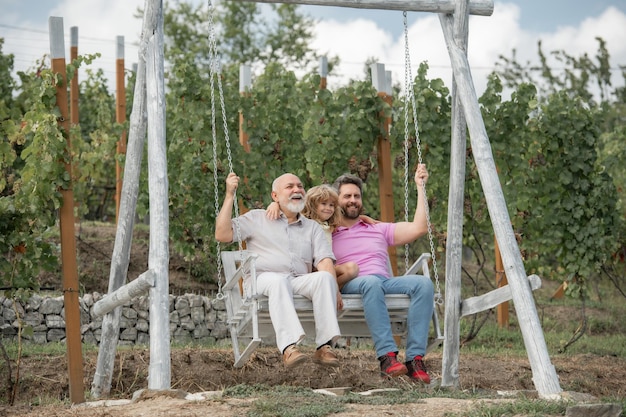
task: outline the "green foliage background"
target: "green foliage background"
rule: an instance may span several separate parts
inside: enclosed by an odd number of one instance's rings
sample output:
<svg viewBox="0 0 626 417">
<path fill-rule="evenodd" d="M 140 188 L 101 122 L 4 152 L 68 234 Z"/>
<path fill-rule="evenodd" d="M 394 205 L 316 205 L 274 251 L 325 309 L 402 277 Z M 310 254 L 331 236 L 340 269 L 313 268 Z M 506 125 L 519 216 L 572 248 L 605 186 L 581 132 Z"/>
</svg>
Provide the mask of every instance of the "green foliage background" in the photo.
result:
<svg viewBox="0 0 626 417">
<path fill-rule="evenodd" d="M 367 80 L 355 80 L 335 90 L 320 89 L 320 78 L 314 69 L 319 54 L 310 48 L 309 20 L 292 5 L 272 6 L 277 18 L 265 22 L 252 3 L 225 2 L 214 16 L 221 66 L 219 74 L 225 108 L 222 117 L 217 79 L 210 80 L 209 9 L 182 3 L 167 6 L 165 18 L 166 43 L 167 135 L 171 248 L 196 266 L 197 279 L 213 281 L 216 261 L 213 226 L 226 175 L 231 167 L 246 180 L 238 193 L 242 204 L 249 208 L 267 206 L 272 179 L 284 172 L 294 172 L 308 187 L 324 182 L 329 183 L 345 171 L 355 173 L 365 181 L 365 205 L 372 218 L 380 215 L 376 142 L 382 133 L 382 118 L 392 116 L 391 138 L 396 219 L 404 219 L 405 163 L 412 173 L 418 161 L 415 131 L 405 138 L 405 111 L 407 97 L 398 88 L 389 107 Z M 621 162 L 626 146 L 624 126 L 626 91 L 610 86 L 610 58 L 600 38 L 597 60 L 557 53 L 570 70 L 556 76 L 546 65 L 539 79 L 511 58 L 502 58 L 479 101 L 513 225 L 529 272 L 560 280 L 570 279 L 573 293 L 584 296 L 589 282 L 606 274 L 620 289 L 624 284 L 624 200 L 625 170 Z M 57 127 L 58 110 L 54 106 L 54 84 L 59 81 L 41 61 L 35 71 L 19 74 L 20 83 L 10 77 L 13 56 L 0 54 L 0 137 L 0 170 L 0 280 L 5 287 L 36 287 L 40 270 L 57 268 L 58 247 L 52 244 L 60 200 L 59 189 L 70 185 L 61 162 L 71 157 L 75 168 L 73 181 L 78 215 L 81 219 L 113 220 L 115 176 L 115 145 L 127 125 L 115 124 L 114 95 L 108 91 L 102 72 L 86 71 L 86 78 L 80 82 L 80 125 L 71 129 L 72 153 L 67 152 L 64 134 Z M 451 120 L 450 91 L 441 79 L 429 79 L 427 64 L 420 64 L 413 83 L 422 155 L 430 173 L 428 195 L 439 265 L 443 265 L 446 232 Z M 464 243 L 479 271 L 469 278 L 490 277 L 484 266 L 493 256 L 493 230 L 468 139 L 465 193 Z M 257 74 L 246 94 L 239 93 L 239 64 L 250 63 Z M 136 216 L 143 219 L 149 210 L 145 171 Z M 240 112 L 252 151 L 247 154 L 238 142 Z M 415 206 L 415 187 L 410 180 L 406 199 L 411 214 Z M 132 108 L 134 74 L 128 74 L 127 110 Z M 420 241 L 409 249 L 412 256 L 429 248 Z M 90 63 L 90 57 L 70 64 L 72 70 Z M 591 93 L 593 85 L 600 85 L 600 98 Z M 330 72 L 339 58 L 329 56 Z M 502 99 L 506 88 L 511 98 Z"/>
</svg>

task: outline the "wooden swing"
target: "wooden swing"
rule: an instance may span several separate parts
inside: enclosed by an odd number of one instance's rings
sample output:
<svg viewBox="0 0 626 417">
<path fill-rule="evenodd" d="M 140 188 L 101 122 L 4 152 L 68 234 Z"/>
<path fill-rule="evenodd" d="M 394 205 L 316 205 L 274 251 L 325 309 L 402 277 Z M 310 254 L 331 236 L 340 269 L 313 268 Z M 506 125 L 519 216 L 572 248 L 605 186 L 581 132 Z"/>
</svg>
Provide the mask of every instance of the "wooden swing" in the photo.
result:
<svg viewBox="0 0 626 417">
<path fill-rule="evenodd" d="M 228 319 L 227 323 L 230 331 L 236 368 L 244 366 L 248 359 L 260 344 L 273 342 L 275 337 L 270 317 L 267 297 L 259 294 L 256 288 L 256 254 L 243 249 L 242 240 L 238 238 L 239 250 L 233 251 L 221 251 L 217 242 L 218 264 L 218 291 L 217 298 L 225 301 Z M 432 321 L 433 327 L 432 336 L 427 351 L 431 351 L 442 343 L 444 339 L 439 322 L 437 306 L 443 304 L 436 264 L 432 230 L 426 202 L 426 209 L 431 253 L 424 253 L 409 267 L 408 246 L 405 251 L 405 275 L 419 274 L 431 278 L 429 264 L 432 260 L 435 274 L 435 294 Z M 342 337 L 359 337 L 370 338 L 371 334 L 365 320 L 361 294 L 342 294 L 344 307 L 337 315 Z M 213 92 L 214 78 L 218 79 L 218 89 L 225 132 L 229 172 L 233 172 L 229 140 L 220 78 L 215 76 L 218 72 L 215 48 L 216 44 L 212 18 L 210 18 L 211 78 L 211 102 L 213 134 L 213 152 L 214 173 L 217 172 L 217 137 L 215 127 L 215 97 Z M 390 294 L 385 297 L 394 336 L 398 339 L 407 334 L 407 317 L 410 301 L 408 295 Z M 312 301 L 297 294 L 294 298 L 295 307 L 302 325 L 307 334 L 314 334 L 315 330 Z M 408 219 L 408 143 L 409 139 L 408 116 L 408 106 L 405 106 L 405 199 L 405 219 Z M 416 114 L 415 99 L 412 103 L 419 163 L 422 161 Z M 406 53 L 406 80 L 407 92 L 413 90 L 409 59 Z M 219 201 L 217 175 L 215 174 L 214 180 L 216 216 L 219 211 Z M 408 42 L 408 32 L 405 12 L 404 24 L 406 41 Z M 238 218 L 238 206 L 235 202 L 234 216 Z M 225 278 L 223 284 L 221 277 L 222 267 Z"/>
</svg>

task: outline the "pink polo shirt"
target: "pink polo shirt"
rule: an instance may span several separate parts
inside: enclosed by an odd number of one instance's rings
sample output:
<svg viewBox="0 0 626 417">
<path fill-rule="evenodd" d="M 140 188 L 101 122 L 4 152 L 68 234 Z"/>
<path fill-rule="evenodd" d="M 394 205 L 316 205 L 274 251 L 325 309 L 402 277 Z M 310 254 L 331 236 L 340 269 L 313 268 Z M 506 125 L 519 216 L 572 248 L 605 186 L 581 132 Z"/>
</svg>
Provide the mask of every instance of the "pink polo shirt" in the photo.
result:
<svg viewBox="0 0 626 417">
<path fill-rule="evenodd" d="M 360 276 L 375 274 L 390 277 L 388 258 L 388 247 L 394 245 L 394 235 L 396 224 L 382 222 L 373 224 L 369 224 L 359 221 L 350 228 L 344 227 L 338 227 L 332 235 L 332 247 L 338 264 L 341 264 L 352 261 L 358 264 L 360 272 Z"/>
</svg>

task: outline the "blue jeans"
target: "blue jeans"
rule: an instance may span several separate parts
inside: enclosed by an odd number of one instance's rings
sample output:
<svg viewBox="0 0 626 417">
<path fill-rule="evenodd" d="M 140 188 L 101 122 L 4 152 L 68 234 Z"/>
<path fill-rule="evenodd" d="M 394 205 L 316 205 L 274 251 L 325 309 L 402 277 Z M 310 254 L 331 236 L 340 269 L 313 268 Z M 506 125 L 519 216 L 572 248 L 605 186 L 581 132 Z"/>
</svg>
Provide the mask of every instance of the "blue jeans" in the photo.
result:
<svg viewBox="0 0 626 417">
<path fill-rule="evenodd" d="M 432 316 L 434 301 L 434 292 L 433 285 L 430 279 L 421 275 L 408 275 L 389 278 L 379 275 L 365 275 L 356 278 L 346 283 L 342 289 L 342 293 L 349 294 L 361 294 L 364 308 L 365 319 L 368 325 L 374 344 L 377 357 L 399 350 L 393 338 L 389 316 L 385 301 L 385 294 L 407 294 L 410 298 L 410 304 L 407 319 L 407 333 L 406 359 L 409 360 L 418 355 L 424 356 L 426 352 L 430 322 Z"/>
</svg>

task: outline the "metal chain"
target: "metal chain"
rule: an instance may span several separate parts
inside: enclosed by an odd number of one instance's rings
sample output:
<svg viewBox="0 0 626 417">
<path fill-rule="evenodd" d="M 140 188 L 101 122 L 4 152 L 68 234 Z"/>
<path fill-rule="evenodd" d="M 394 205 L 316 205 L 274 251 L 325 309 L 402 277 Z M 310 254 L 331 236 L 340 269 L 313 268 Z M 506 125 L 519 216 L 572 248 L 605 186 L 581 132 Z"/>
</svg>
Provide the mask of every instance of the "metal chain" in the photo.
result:
<svg viewBox="0 0 626 417">
<path fill-rule="evenodd" d="M 408 37 L 408 31 L 407 12 L 404 10 L 403 15 L 405 46 L 405 93 L 410 100 L 412 107 L 412 112 L 415 131 L 416 143 L 418 158 L 418 164 L 422 164 L 422 160 L 421 140 L 419 134 L 419 128 L 417 120 L 417 109 L 413 86 Z M 426 192 L 426 186 L 423 182 L 422 187 L 424 195 L 424 201 L 427 224 L 428 235 L 435 279 L 435 290 L 434 299 L 436 304 L 442 305 L 444 301 L 441 291 L 437 267 L 436 256 L 428 203 Z M 405 105 L 405 143 L 409 140 L 407 109 L 408 105 Z M 408 177 L 405 181 L 405 191 L 408 196 Z M 405 168 L 407 166 L 408 152 L 405 152 Z M 408 204 L 405 197 L 405 204 Z M 405 172 L 405 177 L 409 175 Z"/>
<path fill-rule="evenodd" d="M 209 51 L 209 62 L 210 84 L 211 106 L 212 145 L 213 155 L 213 174 L 215 197 L 215 202 L 214 204 L 216 220 L 219 213 L 218 171 L 216 117 L 215 106 L 215 96 L 214 81 L 217 80 L 222 119 L 225 138 L 225 145 L 227 154 L 229 173 L 233 171 L 232 157 L 223 91 L 220 74 L 221 70 L 219 57 L 217 51 L 217 46 L 213 16 L 213 9 L 211 0 L 208 0 Z M 218 291 L 216 295 L 216 300 L 222 300 L 225 296 L 222 291 L 222 287 L 224 283 L 222 276 L 221 247 L 220 242 L 216 242 L 217 268 L 217 273 Z M 235 194 L 234 205 L 235 217 L 238 217 L 237 198 Z M 237 228 L 238 236 L 240 236 L 239 225 L 237 221 Z M 240 250 L 241 250 L 241 240 L 238 238 Z"/>
</svg>

